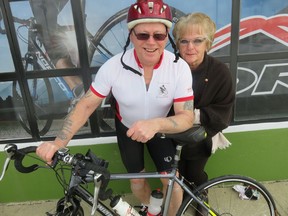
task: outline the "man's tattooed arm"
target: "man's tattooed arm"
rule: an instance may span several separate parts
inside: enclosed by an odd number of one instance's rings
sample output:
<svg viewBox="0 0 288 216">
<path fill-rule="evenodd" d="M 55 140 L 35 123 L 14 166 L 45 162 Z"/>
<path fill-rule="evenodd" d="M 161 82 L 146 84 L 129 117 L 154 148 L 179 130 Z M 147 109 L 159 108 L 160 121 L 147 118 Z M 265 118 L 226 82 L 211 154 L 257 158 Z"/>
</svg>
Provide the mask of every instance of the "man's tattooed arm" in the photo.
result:
<svg viewBox="0 0 288 216">
<path fill-rule="evenodd" d="M 57 138 L 63 141 L 68 141 L 70 136 L 68 136 L 72 133 L 71 129 L 72 121 L 68 118 L 67 118 L 64 123 L 62 130 L 57 134 Z"/>
<path fill-rule="evenodd" d="M 186 101 L 183 106 L 183 111 L 187 110 L 189 111 L 193 111 L 194 109 L 194 102 L 192 101 Z M 170 116 L 172 117 L 168 117 L 169 122 L 171 122 L 174 129 L 178 128 L 180 126 L 178 121 L 175 119 L 178 117 L 174 116 Z"/>
<path fill-rule="evenodd" d="M 189 110 L 193 111 L 194 109 L 194 101 L 186 101 L 184 104 L 184 110 Z"/>
</svg>

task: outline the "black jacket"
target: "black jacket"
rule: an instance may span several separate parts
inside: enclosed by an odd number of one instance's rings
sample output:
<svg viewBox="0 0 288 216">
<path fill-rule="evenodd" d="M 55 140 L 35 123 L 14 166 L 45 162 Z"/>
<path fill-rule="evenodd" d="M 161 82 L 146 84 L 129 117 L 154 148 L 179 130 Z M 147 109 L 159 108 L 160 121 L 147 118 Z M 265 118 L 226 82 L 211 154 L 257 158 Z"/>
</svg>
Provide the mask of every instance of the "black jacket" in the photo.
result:
<svg viewBox="0 0 288 216">
<path fill-rule="evenodd" d="M 183 159 L 196 159 L 200 157 L 208 157 L 211 155 L 212 143 L 212 137 L 219 132 L 228 127 L 231 121 L 235 96 L 235 90 L 232 79 L 231 73 L 226 65 L 215 58 L 205 54 L 204 60 L 197 69 L 192 71 L 194 98 L 194 108 L 200 110 L 200 121 L 202 126 L 204 126 L 208 135 L 204 141 L 191 145 L 187 145 L 183 147 L 182 156 Z"/>
</svg>

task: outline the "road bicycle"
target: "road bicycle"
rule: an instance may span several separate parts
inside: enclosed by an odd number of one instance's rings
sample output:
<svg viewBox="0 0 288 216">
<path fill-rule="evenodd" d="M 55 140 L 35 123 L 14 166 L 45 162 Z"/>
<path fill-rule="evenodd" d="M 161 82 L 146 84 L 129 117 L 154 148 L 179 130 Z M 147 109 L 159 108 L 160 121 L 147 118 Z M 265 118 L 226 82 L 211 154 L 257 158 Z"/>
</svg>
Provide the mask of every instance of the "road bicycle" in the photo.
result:
<svg viewBox="0 0 288 216">
<path fill-rule="evenodd" d="M 37 120 L 39 135 L 43 136 L 49 131 L 54 120 L 65 117 L 69 111 L 75 104 L 75 93 L 69 87 L 63 77 L 52 77 L 50 78 L 45 77 L 41 78 L 27 79 L 30 96 L 34 106 L 34 115 Z M 127 7 L 110 17 L 99 29 L 94 36 L 86 27 L 85 34 L 87 38 L 89 60 L 91 67 L 100 67 L 103 63 L 116 54 L 122 52 L 128 35 L 126 20 L 128 9 Z M 22 57 L 23 66 L 25 71 L 35 71 L 56 69 L 45 50 L 39 31 L 39 27 L 34 17 L 27 19 L 22 19 L 14 17 L 15 26 L 18 39 L 27 45 L 27 50 Z M 17 81 L 13 81 L 12 91 L 12 95 L 17 117 L 21 125 L 28 134 L 32 134 L 24 105 L 23 98 L 25 97 Z M 102 102 L 101 108 L 97 111 L 101 118 L 110 118 L 109 113 L 110 105 L 108 99 Z M 175 8 L 171 7 L 174 24 L 184 13 Z M 73 26 L 59 26 L 59 29 L 64 32 L 75 30 Z M 166 48 L 172 50 L 171 45 L 169 41 Z M 5 30 L 1 29 L 1 34 L 5 34 Z M 115 130 L 110 127 L 103 130 Z M 56 95 L 54 88 L 59 89 Z M 110 123 L 106 125 L 112 125 Z"/>
<path fill-rule="evenodd" d="M 179 216 L 192 216 L 201 215 L 224 216 L 241 216 L 245 215 L 254 216 L 276 216 L 277 212 L 275 204 L 272 196 L 262 184 L 251 178 L 238 175 L 226 175 L 212 179 L 202 185 L 193 189 L 190 187 L 192 183 L 187 182 L 184 177 L 177 175 L 177 169 L 180 158 L 183 145 L 192 145 L 197 141 L 203 140 L 206 135 L 205 128 L 201 127 L 194 127 L 182 133 L 176 134 L 157 134 L 158 137 L 164 139 L 174 139 L 177 143 L 173 166 L 171 168 L 171 172 L 165 174 L 156 172 L 134 173 L 110 173 L 108 167 L 109 162 L 98 157 L 89 150 L 85 155 L 79 153 L 74 155 L 70 154 L 68 148 L 59 149 L 55 155 L 50 168 L 54 170 L 59 181 L 65 192 L 64 197 L 57 202 L 56 211 L 52 213 L 45 213 L 49 216 L 65 216 L 72 215 L 81 216 L 85 214 L 81 205 L 81 201 L 87 203 L 91 206 L 91 215 L 95 215 L 97 211 L 101 215 L 106 215 L 110 216 L 117 215 L 105 200 L 114 202 L 120 195 L 113 195 L 112 189 L 107 189 L 110 181 L 117 180 L 127 180 L 135 178 L 145 178 L 150 179 L 157 178 L 168 178 L 169 182 L 165 197 L 162 206 L 162 215 L 167 215 L 169 205 L 174 184 L 179 184 L 186 194 L 177 214 Z M 36 164 L 29 166 L 24 166 L 22 162 L 26 156 L 35 157 L 31 153 L 35 152 L 36 146 L 20 149 L 14 144 L 9 144 L 5 146 L 5 150 L 7 157 L 0 180 L 3 178 L 8 166 L 10 160 L 14 160 L 15 167 L 19 172 L 26 173 L 32 172 L 42 167 Z M 239 193 L 234 190 L 235 186 L 244 188 L 244 200 L 239 198 Z M 94 183 L 94 193 L 90 192 L 86 186 L 91 183 Z M 69 183 L 66 183 L 65 178 L 64 171 L 69 169 Z M 205 210 L 201 212 L 198 211 L 200 205 Z"/>
</svg>

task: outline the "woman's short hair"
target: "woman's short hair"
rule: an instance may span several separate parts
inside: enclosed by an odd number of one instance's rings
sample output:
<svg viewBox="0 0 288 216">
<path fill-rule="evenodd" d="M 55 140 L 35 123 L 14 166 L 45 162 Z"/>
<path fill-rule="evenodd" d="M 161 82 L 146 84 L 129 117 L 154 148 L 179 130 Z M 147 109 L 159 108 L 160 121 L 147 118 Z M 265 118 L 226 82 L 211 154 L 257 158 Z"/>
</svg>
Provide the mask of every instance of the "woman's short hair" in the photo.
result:
<svg viewBox="0 0 288 216">
<path fill-rule="evenodd" d="M 177 47 L 179 47 L 179 42 L 181 39 L 182 35 L 188 32 L 193 30 L 194 31 L 198 31 L 198 33 L 203 35 L 205 36 L 207 40 L 206 39 L 207 52 L 211 48 L 216 30 L 216 26 L 214 22 L 210 17 L 203 13 L 198 12 L 196 13 L 191 13 L 179 18 L 173 29 L 173 34 Z"/>
</svg>

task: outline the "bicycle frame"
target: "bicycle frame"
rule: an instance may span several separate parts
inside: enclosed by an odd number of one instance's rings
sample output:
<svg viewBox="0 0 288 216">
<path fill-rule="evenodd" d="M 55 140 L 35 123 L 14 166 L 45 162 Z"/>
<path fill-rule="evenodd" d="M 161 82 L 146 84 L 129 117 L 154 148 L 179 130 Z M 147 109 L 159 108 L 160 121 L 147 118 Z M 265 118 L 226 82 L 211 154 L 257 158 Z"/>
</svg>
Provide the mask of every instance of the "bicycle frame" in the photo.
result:
<svg viewBox="0 0 288 216">
<path fill-rule="evenodd" d="M 168 215 L 169 204 L 171 200 L 174 183 L 176 183 L 192 198 L 212 215 L 217 216 L 217 214 L 215 213 L 198 198 L 184 182 L 184 177 L 180 178 L 177 175 L 177 168 L 180 157 L 182 146 L 177 144 L 176 151 L 177 149 L 174 159 L 174 164 L 171 172 L 167 173 L 152 172 L 134 173 L 112 173 L 109 180 L 119 180 L 142 179 L 169 179 L 169 181 L 166 193 L 165 199 L 162 206 L 163 208 L 162 215 Z M 94 202 L 92 202 L 94 198 L 92 194 L 88 192 L 88 191 L 78 184 L 77 187 L 73 188 L 73 194 L 77 195 L 87 203 L 92 206 Z M 115 213 L 109 209 L 106 205 L 98 200 L 97 211 L 105 215 L 114 215 Z M 70 182 L 74 185 L 73 183 L 78 176 L 72 176 Z M 93 181 L 91 178 L 91 182 Z"/>
<path fill-rule="evenodd" d="M 24 61 L 28 62 L 28 63 L 32 63 L 33 67 L 38 69 L 41 70 L 47 70 L 56 69 L 55 65 L 54 65 L 47 54 L 45 54 L 45 47 L 42 46 L 42 42 L 40 40 L 38 36 L 38 29 L 34 27 L 37 25 L 35 18 L 31 17 L 33 18 L 31 18 L 27 20 L 22 20 L 18 18 L 14 18 L 14 21 L 28 27 L 28 44 L 27 53 L 25 54 Z M 74 97 L 72 90 L 71 90 L 66 82 L 63 77 L 52 77 L 52 79 L 56 82 L 59 87 L 65 94 L 68 99 L 68 100 L 72 100 Z M 91 33 L 86 30 L 87 36 L 87 38 L 90 43 L 90 45 L 94 43 L 92 39 L 91 38 L 93 37 Z M 109 107 L 110 107 L 110 104 L 106 104 L 106 100 L 104 99 L 101 105 L 102 108 Z M 64 30 L 67 31 L 67 29 L 73 29 L 73 26 L 61 26 L 60 28 L 66 29 Z M 27 61 L 28 57 L 32 57 L 31 61 Z M 38 45 L 37 40 L 39 40 L 41 47 Z M 27 63 L 26 66 L 25 71 L 27 71 Z M 83 5 L 85 5 L 85 1 L 83 1 Z"/>
<path fill-rule="evenodd" d="M 69 153 L 69 149 L 65 148 L 61 148 L 55 153 L 52 165 L 50 167 L 55 171 L 59 181 L 65 191 L 64 196 L 57 203 L 56 213 L 46 213 L 50 216 L 71 215 L 83 216 L 84 212 L 80 202 L 82 200 L 92 207 L 92 216 L 97 211 L 102 215 L 115 216 L 114 211 L 105 203 L 101 201 L 110 199 L 113 210 L 120 196 L 113 194 L 111 189 L 107 187 L 110 180 L 150 179 L 156 178 L 169 180 L 162 208 L 162 214 L 167 215 L 174 185 L 177 184 L 185 191 L 185 195 L 180 207 L 177 215 L 195 215 L 197 212 L 205 215 L 209 214 L 213 216 L 228 215 L 267 215 L 274 216 L 278 215 L 276 206 L 272 196 L 266 188 L 262 184 L 251 178 L 238 175 L 227 175 L 214 178 L 195 188 L 191 188 L 186 182 L 185 177 L 178 177 L 178 163 L 180 158 L 182 147 L 181 143 L 185 143 L 187 139 L 195 141 L 200 138 L 203 133 L 204 128 L 198 127 L 188 131 L 188 135 L 185 131 L 186 138 L 183 138 L 183 133 L 175 134 L 170 135 L 176 140 L 181 138 L 176 148 L 176 153 L 174 157 L 174 163 L 169 173 L 150 172 L 138 173 L 110 173 L 108 167 L 108 161 L 97 157 L 94 153 L 89 150 L 85 155 L 80 153 L 74 155 Z M 16 144 L 9 144 L 4 147 L 7 156 L 0 179 L 1 182 L 8 167 L 10 160 L 15 160 L 14 165 L 17 170 L 22 173 L 30 173 L 42 167 L 37 164 L 26 166 L 22 163 L 25 156 L 36 151 L 37 146 L 32 146 L 17 150 Z M 94 191 L 93 196 L 84 185 L 94 182 Z M 65 176 L 64 170 L 69 170 L 70 179 L 68 186 Z M 163 134 L 157 134 L 158 137 L 163 137 Z M 60 167 L 55 169 L 58 163 Z M 132 208 L 131 203 L 128 209 Z M 239 193 L 238 197 L 235 191 Z M 72 167 L 67 169 L 66 166 Z"/>
<path fill-rule="evenodd" d="M 36 23 L 34 18 L 30 18 L 29 20 L 28 41 L 28 49 L 27 53 L 24 58 L 24 61 L 31 56 L 33 58 L 32 61 L 34 68 L 40 66 L 39 70 L 40 69 L 45 70 L 57 69 L 53 63 L 50 59 L 49 56 L 45 55 L 44 50 L 45 52 L 44 47 L 40 47 L 40 45 L 38 45 L 37 40 L 39 40 L 38 36 L 38 32 L 37 28 L 34 28 L 34 27 Z M 65 80 L 61 77 L 53 77 L 52 79 L 55 81 L 60 88 L 65 94 L 69 100 L 73 99 L 74 98 L 72 90 L 69 87 Z M 34 58 L 36 58 L 36 62 L 35 60 Z M 24 69 L 27 70 L 27 68 Z"/>
</svg>

